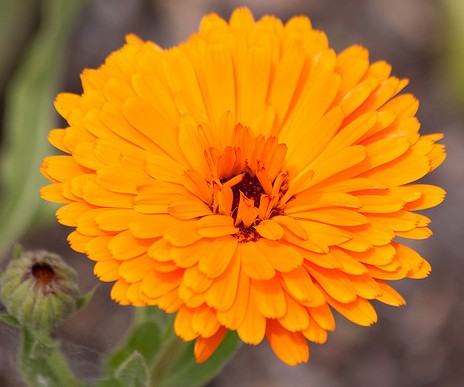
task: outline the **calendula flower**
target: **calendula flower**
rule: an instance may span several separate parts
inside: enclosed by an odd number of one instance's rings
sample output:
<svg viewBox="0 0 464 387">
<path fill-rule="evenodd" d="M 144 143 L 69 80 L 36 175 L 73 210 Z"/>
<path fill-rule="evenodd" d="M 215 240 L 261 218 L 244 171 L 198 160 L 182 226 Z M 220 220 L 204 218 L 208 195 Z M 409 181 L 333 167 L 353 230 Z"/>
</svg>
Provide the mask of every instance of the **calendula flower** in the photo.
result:
<svg viewBox="0 0 464 387">
<path fill-rule="evenodd" d="M 256 345 L 266 337 L 276 355 L 289 366 L 309 360 L 308 341 L 323 343 L 335 326 L 332 308 L 356 324 L 369 326 L 378 319 L 370 299 L 401 306 L 405 300 L 385 281 L 426 277 L 431 267 L 419 254 L 394 238 L 425 239 L 431 235 L 428 218 L 414 211 L 439 205 L 445 194 L 440 187 L 412 183 L 438 167 L 445 157 L 440 134 L 421 136 L 416 116 L 418 101 L 410 94 L 397 95 L 409 82 L 391 76 L 387 62 L 369 62 L 367 49 L 355 45 L 338 54 L 329 48 L 326 34 L 313 29 L 307 17 L 295 17 L 284 23 L 268 15 L 256 22 L 248 9 L 237 9 L 228 22 L 213 13 L 203 19 L 199 31 L 178 46 L 166 50 L 130 34 L 124 47 L 110 55 L 100 69 L 82 72 L 83 95 L 59 94 L 55 105 L 70 127 L 50 131 L 50 142 L 68 155 L 47 157 L 41 172 L 54 183 L 41 189 L 44 199 L 65 204 L 57 212 L 59 223 L 76 228 L 68 237 L 72 248 L 95 261 L 95 274 L 103 281 L 116 281 L 110 296 L 120 304 L 155 305 L 169 313 L 176 313 L 174 329 L 183 340 L 196 340 L 194 352 L 199 363 L 211 356 L 228 330 L 236 331 L 243 342 Z"/>
</svg>

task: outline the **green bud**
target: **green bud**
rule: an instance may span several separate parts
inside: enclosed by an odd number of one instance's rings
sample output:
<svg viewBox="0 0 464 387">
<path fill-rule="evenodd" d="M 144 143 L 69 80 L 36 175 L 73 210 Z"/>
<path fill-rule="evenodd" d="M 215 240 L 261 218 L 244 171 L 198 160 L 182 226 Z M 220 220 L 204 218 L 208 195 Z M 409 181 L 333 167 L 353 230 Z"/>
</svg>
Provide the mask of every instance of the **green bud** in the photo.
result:
<svg viewBox="0 0 464 387">
<path fill-rule="evenodd" d="M 22 326 L 28 327 L 35 331 L 49 331 L 76 310 L 76 303 L 78 295 L 77 277 L 76 272 L 57 255 L 45 251 L 25 252 L 19 257 L 12 260 L 0 278 L 0 299 L 11 316 L 15 317 Z"/>
</svg>

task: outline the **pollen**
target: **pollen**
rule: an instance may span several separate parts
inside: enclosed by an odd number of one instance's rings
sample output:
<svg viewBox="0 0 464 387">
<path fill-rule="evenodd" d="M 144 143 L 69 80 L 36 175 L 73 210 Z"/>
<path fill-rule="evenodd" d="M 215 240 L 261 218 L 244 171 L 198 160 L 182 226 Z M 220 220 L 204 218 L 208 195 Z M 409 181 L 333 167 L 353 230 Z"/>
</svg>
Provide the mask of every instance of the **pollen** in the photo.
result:
<svg viewBox="0 0 464 387">
<path fill-rule="evenodd" d="M 238 243 L 255 242 L 259 240 L 261 236 L 259 234 L 255 229 L 254 227 L 243 227 L 243 226 L 239 228 L 239 232 L 235 234 L 234 233 L 234 237 L 238 239 Z"/>
</svg>

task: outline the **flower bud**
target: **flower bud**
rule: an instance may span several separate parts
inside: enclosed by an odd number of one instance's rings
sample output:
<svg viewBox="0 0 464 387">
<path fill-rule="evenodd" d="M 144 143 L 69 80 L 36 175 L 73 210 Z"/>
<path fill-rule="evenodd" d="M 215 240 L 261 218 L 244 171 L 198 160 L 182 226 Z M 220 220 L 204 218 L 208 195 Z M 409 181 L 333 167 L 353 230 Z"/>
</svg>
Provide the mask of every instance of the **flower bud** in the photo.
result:
<svg viewBox="0 0 464 387">
<path fill-rule="evenodd" d="M 26 326 L 34 330 L 44 330 L 49 331 L 61 322 L 68 316 L 75 311 L 78 294 L 77 277 L 76 272 L 62 260 L 60 256 L 45 251 L 25 252 L 19 257 L 12 260 L 0 278 L 0 300 L 5 306 L 9 314 L 16 318 L 21 325 Z"/>
</svg>

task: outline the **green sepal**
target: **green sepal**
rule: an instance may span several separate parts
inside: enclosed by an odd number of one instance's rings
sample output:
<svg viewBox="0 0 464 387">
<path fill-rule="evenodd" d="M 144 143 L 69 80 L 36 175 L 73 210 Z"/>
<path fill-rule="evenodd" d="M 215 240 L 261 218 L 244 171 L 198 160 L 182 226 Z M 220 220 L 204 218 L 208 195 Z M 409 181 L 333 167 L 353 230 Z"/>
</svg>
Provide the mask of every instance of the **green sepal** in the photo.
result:
<svg viewBox="0 0 464 387">
<path fill-rule="evenodd" d="M 21 257 L 22 256 L 24 251 L 22 245 L 21 245 L 18 244 L 14 246 L 13 253 L 13 259 L 17 259 Z"/>
<path fill-rule="evenodd" d="M 11 326 L 18 327 L 20 326 L 20 324 L 18 320 L 13 316 L 7 313 L 0 313 L 0 321 L 1 321 Z"/>
<path fill-rule="evenodd" d="M 76 311 L 80 310 L 81 309 L 87 305 L 92 299 L 98 287 L 99 286 L 95 286 L 94 288 L 89 291 L 85 294 L 79 297 L 76 301 Z"/>
</svg>

